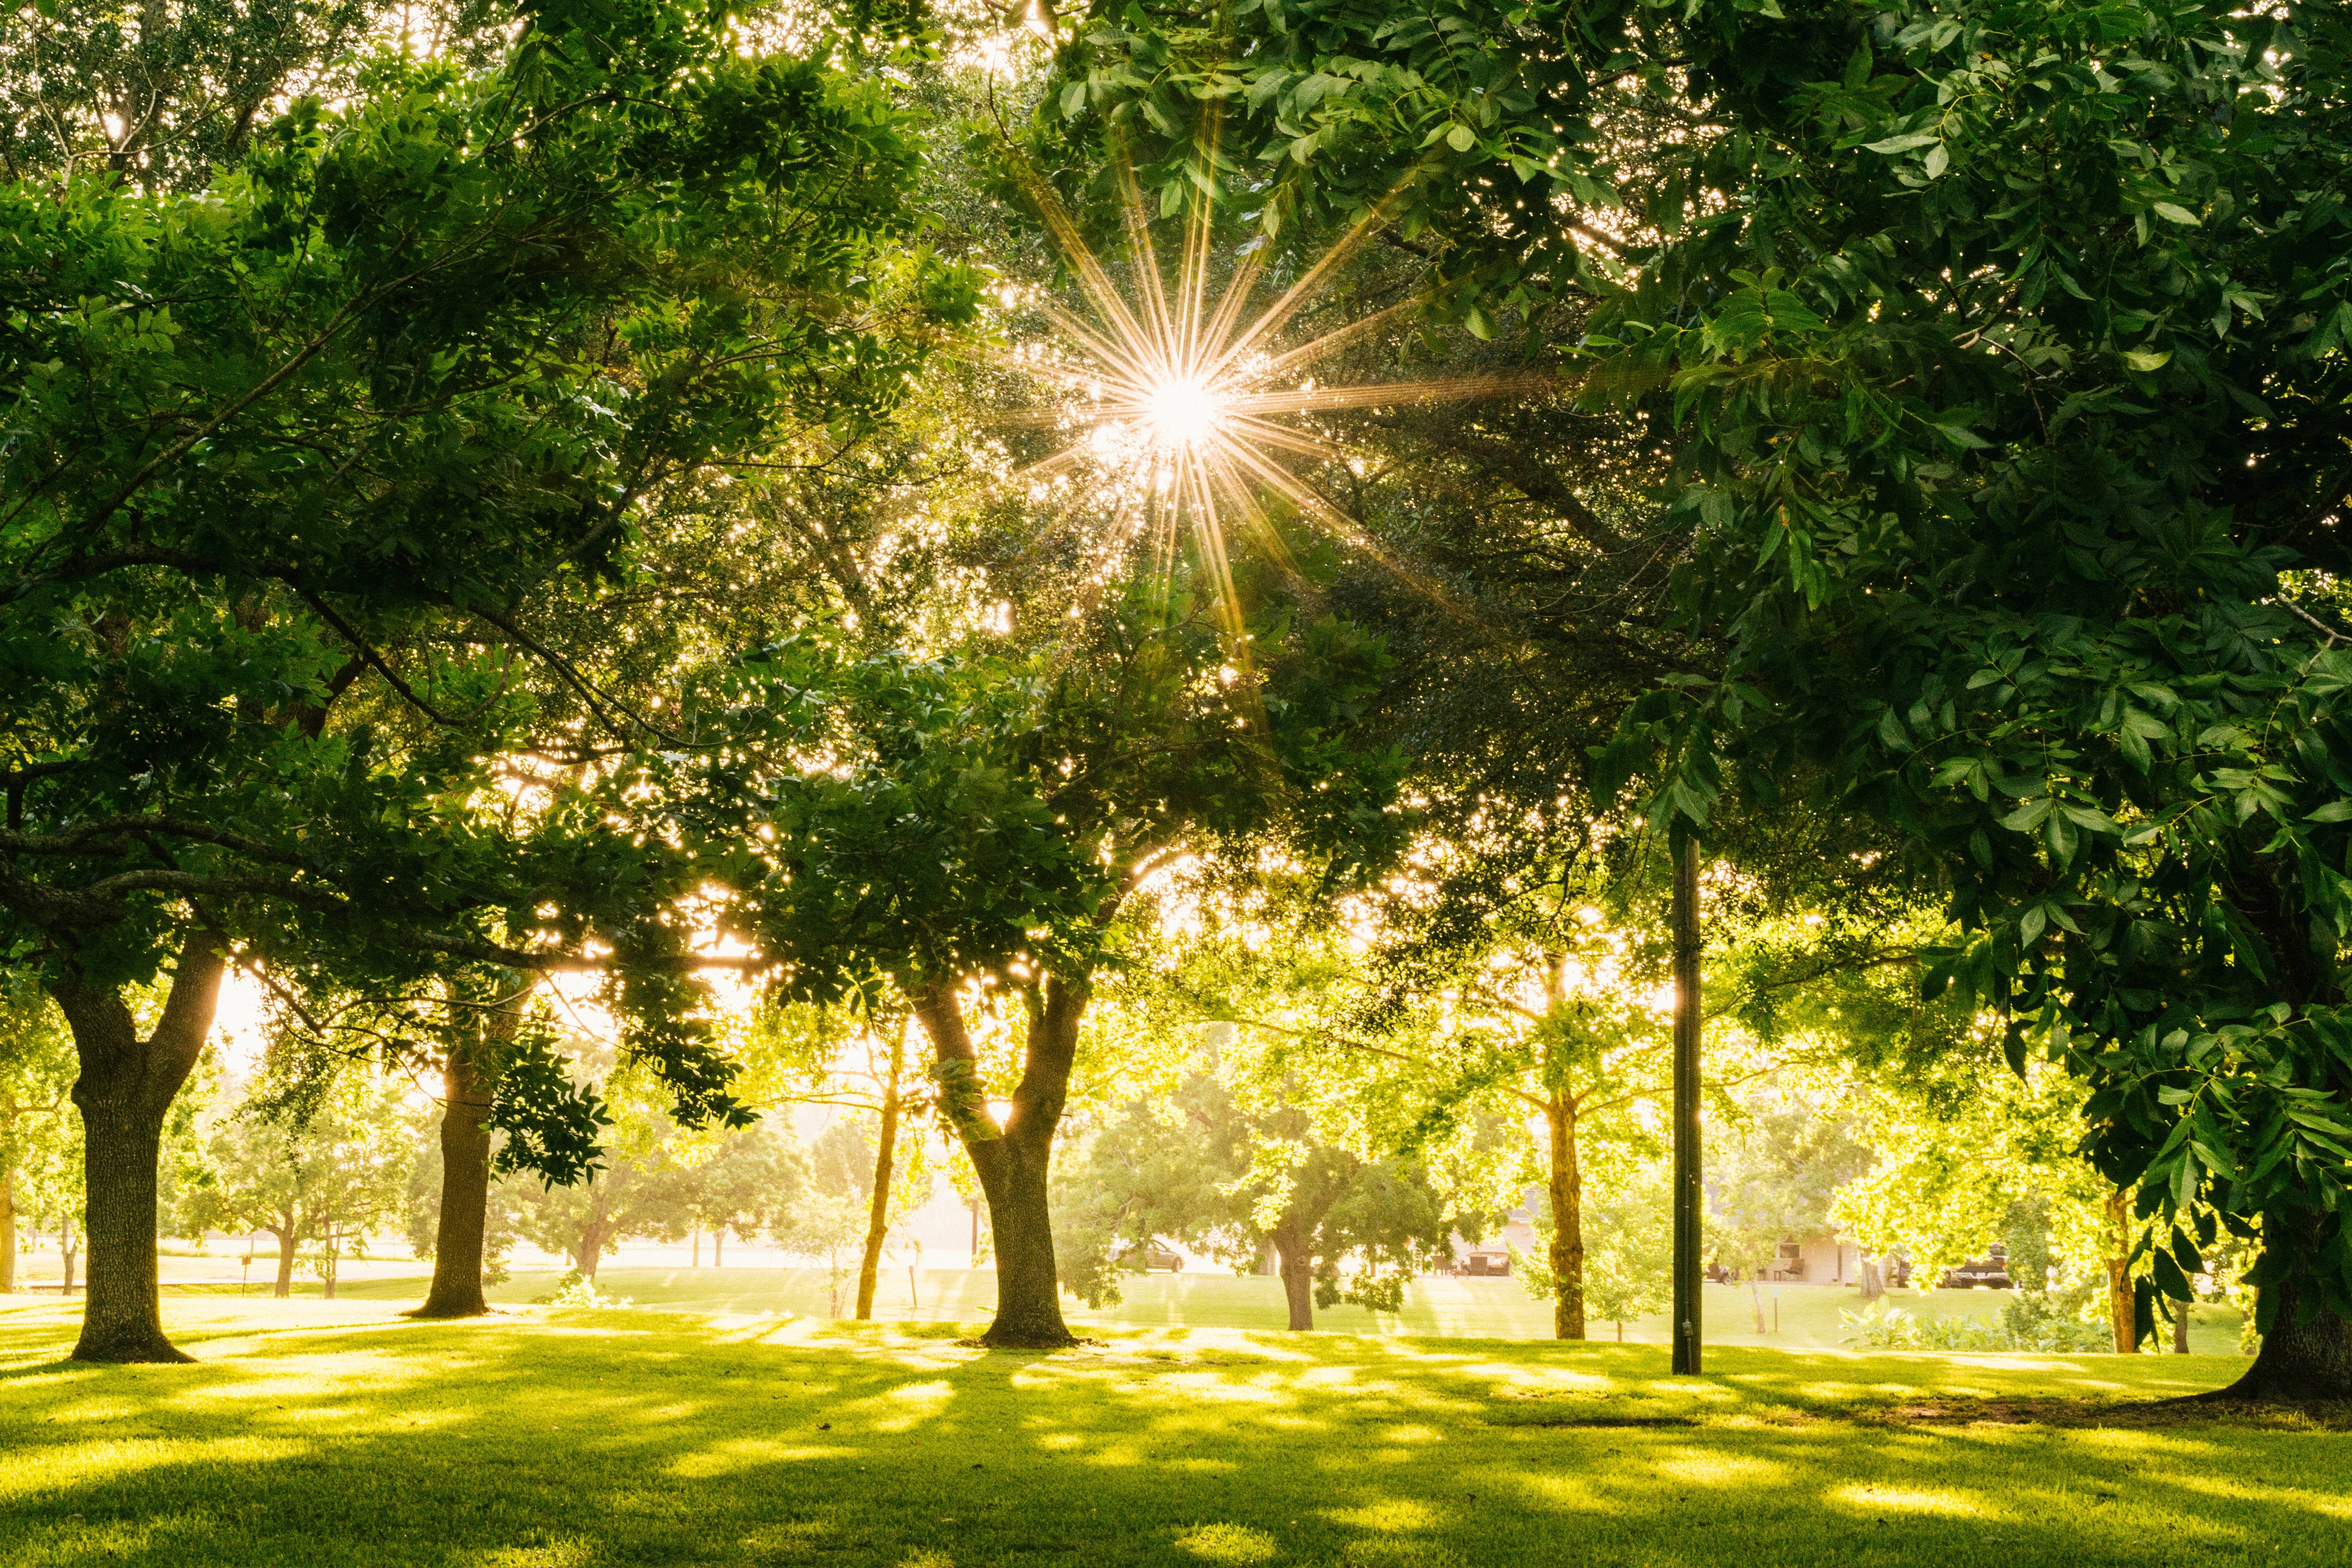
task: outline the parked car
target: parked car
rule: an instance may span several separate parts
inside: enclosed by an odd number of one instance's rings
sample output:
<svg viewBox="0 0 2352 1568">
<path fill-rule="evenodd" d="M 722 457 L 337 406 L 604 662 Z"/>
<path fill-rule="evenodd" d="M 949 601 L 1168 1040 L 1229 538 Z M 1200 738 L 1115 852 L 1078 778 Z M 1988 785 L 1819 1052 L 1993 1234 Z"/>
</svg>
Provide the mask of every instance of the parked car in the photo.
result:
<svg viewBox="0 0 2352 1568">
<path fill-rule="evenodd" d="M 2013 1282 L 2009 1271 L 2005 1246 L 1996 1245 L 1989 1248 L 1988 1254 L 1983 1258 L 1964 1262 L 1946 1270 L 1938 1281 L 1938 1287 L 1944 1289 L 1970 1289 L 1982 1288 L 2004 1289 L 2012 1288 Z"/>
<path fill-rule="evenodd" d="M 1126 1267 L 1139 1267 L 1145 1272 L 1161 1271 L 1182 1272 L 1186 1259 L 1171 1248 L 1154 1241 L 1146 1245 L 1139 1256 L 1131 1246 L 1121 1246 L 1114 1254 L 1115 1260 Z"/>
</svg>

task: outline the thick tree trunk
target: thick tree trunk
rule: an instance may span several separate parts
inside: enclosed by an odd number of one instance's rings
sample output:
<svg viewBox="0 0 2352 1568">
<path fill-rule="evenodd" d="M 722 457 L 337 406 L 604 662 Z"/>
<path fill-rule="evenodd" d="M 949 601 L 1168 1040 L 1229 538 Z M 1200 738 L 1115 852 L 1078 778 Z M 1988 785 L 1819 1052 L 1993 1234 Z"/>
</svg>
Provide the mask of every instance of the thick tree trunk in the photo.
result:
<svg viewBox="0 0 2352 1568">
<path fill-rule="evenodd" d="M 295 1261 L 295 1243 L 297 1232 L 292 1216 L 289 1214 L 284 1228 L 268 1228 L 277 1241 L 276 1276 L 273 1295 L 279 1299 L 290 1298 L 292 1278 Z"/>
<path fill-rule="evenodd" d="M 1555 1289 L 1554 1337 L 1565 1341 L 1583 1341 L 1587 1336 L 1583 1278 L 1585 1253 L 1580 1214 L 1580 1173 L 1577 1143 L 1577 1103 L 1563 1093 L 1553 1093 L 1545 1108 L 1549 1134 L 1549 1194 L 1554 1221 L 1549 1257 Z"/>
<path fill-rule="evenodd" d="M 51 987 L 75 1037 L 80 1070 L 71 1095 L 84 1120 L 89 1287 L 84 1323 L 73 1358 L 107 1363 L 191 1361 L 171 1344 L 161 1324 L 157 1251 L 157 1169 L 164 1116 L 200 1056 L 215 1013 L 224 958 L 210 937 L 192 932 L 184 942 L 162 1016 L 150 1037 L 142 1041 L 118 989 L 66 980 Z"/>
<path fill-rule="evenodd" d="M 1313 1272 L 1311 1236 L 1296 1226 L 1286 1226 L 1274 1232 L 1270 1239 L 1278 1258 L 1277 1271 L 1284 1289 L 1288 1312 L 1287 1329 L 1294 1331 L 1311 1331 L 1314 1327 Z"/>
<path fill-rule="evenodd" d="M 2190 1303 L 2175 1303 L 2175 1314 L 2173 1325 L 2173 1348 L 2175 1354 L 2190 1354 L 2189 1335 Z"/>
<path fill-rule="evenodd" d="M 899 1089 L 904 1059 L 904 1028 L 893 1043 L 888 1076 L 885 1087 L 873 1182 L 868 1229 L 862 1256 L 855 1314 L 858 1321 L 871 1321 L 881 1253 L 887 1237 L 888 1205 L 899 1112 Z"/>
<path fill-rule="evenodd" d="M 1868 1301 L 1882 1299 L 1885 1293 L 1885 1283 L 1880 1266 L 1875 1259 L 1864 1258 L 1859 1263 L 1861 1300 Z"/>
<path fill-rule="evenodd" d="M 977 1076 L 977 1059 L 952 991 L 944 985 L 928 990 L 918 1001 L 918 1011 L 943 1069 L 942 1110 L 954 1126 L 979 1177 L 988 1205 L 998 1288 L 996 1316 L 981 1342 L 999 1348 L 1060 1348 L 1077 1342 L 1062 1317 L 1047 1185 L 1054 1135 L 1065 1105 L 1080 1019 L 1088 996 L 1083 985 L 1048 977 L 1043 984 L 1029 1022 L 1024 1073 L 1001 1131 L 990 1120 Z"/>
<path fill-rule="evenodd" d="M 2239 1381 L 2211 1397 L 2228 1400 L 2288 1404 L 2352 1401 L 2352 1323 L 2321 1305 L 2307 1321 L 2300 1320 L 2300 1297 L 2292 1280 L 2261 1288 L 2276 1294 L 2277 1310 L 2270 1331 L 2264 1334 L 2254 1363 Z"/>
<path fill-rule="evenodd" d="M 483 1291 L 491 1131 L 488 1125 L 492 1096 L 472 1051 L 463 1044 L 452 1044 L 444 1062 L 445 1111 L 439 1132 L 442 1174 L 433 1277 L 425 1301 L 409 1315 L 429 1319 L 452 1319 L 485 1315 L 489 1311 Z"/>
<path fill-rule="evenodd" d="M 2128 1272 L 2131 1219 L 2129 1192 L 2119 1187 L 2108 1196 L 2106 1206 L 2108 1256 L 2105 1259 L 2108 1279 L 2109 1311 L 2114 1352 L 2119 1354 L 2137 1354 L 2137 1336 L 2134 1297 Z"/>
</svg>

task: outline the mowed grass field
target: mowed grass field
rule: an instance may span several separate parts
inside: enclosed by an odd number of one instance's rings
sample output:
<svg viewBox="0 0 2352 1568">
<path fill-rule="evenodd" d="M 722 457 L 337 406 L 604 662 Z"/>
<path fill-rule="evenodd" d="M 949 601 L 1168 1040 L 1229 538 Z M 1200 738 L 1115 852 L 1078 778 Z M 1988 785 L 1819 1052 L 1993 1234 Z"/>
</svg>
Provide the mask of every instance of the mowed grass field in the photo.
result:
<svg viewBox="0 0 2352 1568">
<path fill-rule="evenodd" d="M 1549 1309 L 1511 1279 L 1434 1277 L 1412 1281 L 1402 1314 L 1379 1314 L 1347 1305 L 1318 1311 L 1318 1329 L 1356 1334 L 1538 1339 L 1551 1333 Z M 831 1318 L 827 1270 L 803 1268 L 607 1268 L 599 1272 L 600 1289 L 644 1307 L 702 1313 Z M 1213 1328 L 1280 1331 L 1287 1321 L 1280 1284 L 1272 1278 L 1191 1273 L 1128 1277 L 1120 1303 L 1093 1311 L 1066 1298 L 1065 1310 L 1072 1323 L 1100 1328 Z M 1757 1334 L 1755 1303 L 1746 1285 L 1706 1287 L 1706 1330 L 1710 1343 L 1794 1349 L 1834 1349 L 1847 1334 L 1839 1314 L 1862 1310 L 1858 1291 L 1842 1287 L 1780 1286 L 1777 1316 L 1771 1286 L 1762 1287 L 1767 1331 Z M 911 1283 L 904 1265 L 884 1270 L 877 1295 L 877 1316 L 885 1321 L 962 1323 L 988 1319 L 995 1302 L 995 1276 L 991 1269 L 919 1269 Z M 1997 1321 L 2011 1293 L 1982 1290 L 1895 1291 L 1893 1303 L 1922 1318 L 1971 1316 Z M 2223 1356 L 2238 1350 L 2238 1322 L 2234 1310 L 2206 1305 L 2192 1321 L 2192 1351 Z M 413 1304 L 424 1298 L 426 1279 L 422 1275 L 345 1283 L 338 1294 L 352 1299 Z M 553 1291 L 562 1275 L 557 1270 L 520 1271 L 488 1295 L 499 1304 L 520 1305 Z M 1662 1312 L 1628 1322 L 1627 1342 L 1668 1343 L 1667 1318 Z M 1595 1322 L 1592 1337 L 1614 1341 L 1615 1326 Z M 315 1280 L 296 1287 L 303 1295 L 320 1294 Z M 844 1311 L 854 1296 L 854 1281 L 844 1290 Z"/>
<path fill-rule="evenodd" d="M 957 1343 L 953 1325 L 862 1327 L 639 1310 L 523 1313 L 462 1324 L 413 1324 L 378 1302 L 171 1298 L 166 1316 L 197 1366 L 110 1368 L 66 1363 L 77 1316 L 58 1301 L 0 1308 L 0 1565 L 463 1564 L 523 1568 L 716 1563 L 978 1568 L 982 1564 L 1284 1564 L 1395 1568 L 1509 1564 L 2344 1564 L 2352 1554 L 2352 1435 L 2325 1415 L 2231 1415 L 2158 1402 L 2221 1384 L 2244 1365 L 2236 1357 L 1963 1357 L 1716 1348 L 1704 1380 L 1669 1379 L 1662 1347 L 1176 1328 L 1104 1331 L 1100 1342 L 1054 1354 L 989 1352 Z"/>
</svg>

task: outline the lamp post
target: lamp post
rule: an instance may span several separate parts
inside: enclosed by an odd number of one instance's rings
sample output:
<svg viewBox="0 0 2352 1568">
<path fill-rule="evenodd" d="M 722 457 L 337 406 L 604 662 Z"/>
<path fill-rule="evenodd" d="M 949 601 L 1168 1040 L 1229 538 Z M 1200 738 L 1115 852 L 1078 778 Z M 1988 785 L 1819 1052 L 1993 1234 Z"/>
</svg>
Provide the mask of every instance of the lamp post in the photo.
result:
<svg viewBox="0 0 2352 1568">
<path fill-rule="evenodd" d="M 1702 1370 L 1701 1233 L 1704 1200 L 1700 1143 L 1700 948 L 1697 907 L 1698 847 L 1695 837 L 1685 835 L 1675 857 L 1672 905 L 1674 985 L 1674 1184 L 1673 1373 L 1696 1376 Z"/>
</svg>

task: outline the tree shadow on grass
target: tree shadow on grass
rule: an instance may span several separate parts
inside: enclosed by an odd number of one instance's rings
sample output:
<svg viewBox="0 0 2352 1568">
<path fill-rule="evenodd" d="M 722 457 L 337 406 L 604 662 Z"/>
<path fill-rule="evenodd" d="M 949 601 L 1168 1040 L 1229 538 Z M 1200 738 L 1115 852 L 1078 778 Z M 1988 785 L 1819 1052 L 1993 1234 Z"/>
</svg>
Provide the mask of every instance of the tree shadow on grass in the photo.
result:
<svg viewBox="0 0 2352 1568">
<path fill-rule="evenodd" d="M 0 1542 L 0 1564 L 459 1563 L 550 1568 L 699 1562 L 908 1564 L 1269 1563 L 1415 1568 L 1505 1563 L 1714 1563 L 1771 1542 L 1808 1543 L 1772 1561 L 2140 1563 L 2152 1542 L 2224 1562 L 2260 1547 L 2263 1563 L 2339 1562 L 2333 1507 L 2348 1463 L 2333 1435 L 2207 1424 L 2154 1429 L 1904 1420 L 1902 1402 L 2024 1396 L 2033 1372 L 1875 1360 L 1726 1357 L 1715 1379 L 1675 1382 L 1659 1350 L 1215 1332 L 1124 1335 L 1101 1347 L 1055 1353 L 973 1352 L 940 1332 L 741 1323 L 629 1310 L 456 1323 L 211 1324 L 200 1366 L 117 1369 L 57 1363 L 71 1325 L 53 1309 L 45 1323 L 0 1313 L 0 1488 L 17 1542 Z M 1832 1419 L 1838 1398 L 1867 1389 L 1872 1420 Z"/>
</svg>

